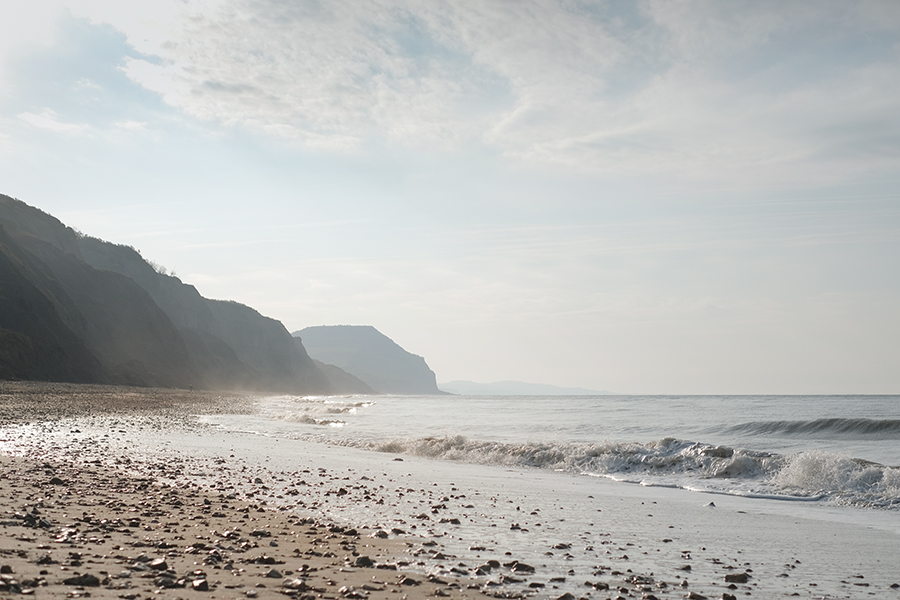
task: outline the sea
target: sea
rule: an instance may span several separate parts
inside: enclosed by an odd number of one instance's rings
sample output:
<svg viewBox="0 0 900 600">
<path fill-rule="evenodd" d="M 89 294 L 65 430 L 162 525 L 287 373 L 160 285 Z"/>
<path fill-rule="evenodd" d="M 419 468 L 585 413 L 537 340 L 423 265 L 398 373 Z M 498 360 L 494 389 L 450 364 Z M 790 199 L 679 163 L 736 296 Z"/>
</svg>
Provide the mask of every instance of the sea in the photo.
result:
<svg viewBox="0 0 900 600">
<path fill-rule="evenodd" d="M 257 400 L 257 414 L 207 417 L 206 421 L 223 430 L 361 449 L 366 451 L 467 464 L 528 468 L 568 475 L 605 478 L 619 483 L 685 489 L 693 492 L 900 512 L 900 396 L 602 396 L 430 396 L 268 397 Z"/>
</svg>

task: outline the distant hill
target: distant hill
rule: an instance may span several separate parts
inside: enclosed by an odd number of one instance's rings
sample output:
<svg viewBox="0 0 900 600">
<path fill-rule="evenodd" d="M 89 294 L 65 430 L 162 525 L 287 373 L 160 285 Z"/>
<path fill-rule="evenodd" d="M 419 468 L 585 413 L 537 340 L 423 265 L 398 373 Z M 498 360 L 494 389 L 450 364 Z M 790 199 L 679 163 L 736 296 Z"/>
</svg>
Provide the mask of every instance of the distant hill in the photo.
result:
<svg viewBox="0 0 900 600">
<path fill-rule="evenodd" d="M 545 384 L 537 384 L 514 381 L 504 381 L 489 383 L 479 383 L 468 381 L 452 381 L 445 383 L 441 383 L 440 388 L 452 394 L 469 395 L 545 395 L 549 396 L 560 395 L 604 395 L 612 392 L 600 391 L 574 387 L 562 387 Z"/>
<path fill-rule="evenodd" d="M 147 386 L 265 391 L 284 393 L 364 393 L 365 384 L 330 367 L 317 365 L 281 323 L 237 302 L 204 299 L 192 286 L 157 269 L 132 248 L 81 235 L 52 216 L 15 199 L 0 194 L 0 378 L 123 384 Z"/>
<path fill-rule="evenodd" d="M 422 357 L 409 353 L 372 326 L 358 326 L 340 325 L 310 327 L 294 332 L 294 336 L 299 337 L 311 356 L 317 360 L 334 365 L 361 380 L 377 392 L 388 394 L 443 394 L 436 384 L 436 376 Z"/>
</svg>

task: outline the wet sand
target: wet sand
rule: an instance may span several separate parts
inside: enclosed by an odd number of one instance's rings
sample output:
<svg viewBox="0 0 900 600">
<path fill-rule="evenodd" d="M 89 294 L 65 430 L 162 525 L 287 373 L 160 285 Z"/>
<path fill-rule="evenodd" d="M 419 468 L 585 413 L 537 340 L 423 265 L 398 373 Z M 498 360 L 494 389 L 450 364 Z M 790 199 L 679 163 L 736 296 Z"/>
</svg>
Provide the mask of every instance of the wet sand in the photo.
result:
<svg viewBox="0 0 900 600">
<path fill-rule="evenodd" d="M 526 499 L 504 494 L 505 478 L 532 477 L 535 486 L 558 485 L 552 474 L 507 471 L 490 475 L 480 486 L 464 490 L 436 471 L 427 485 L 405 476 L 425 459 L 360 452 L 314 445 L 310 454 L 291 454 L 290 469 L 279 463 L 278 439 L 250 440 L 273 461 L 262 465 L 242 458 L 237 440 L 208 437 L 204 450 L 193 415 L 252 413 L 252 399 L 238 394 L 0 382 L 0 418 L 7 456 L 0 456 L 0 565 L 3 591 L 67 597 L 92 596 L 123 598 L 256 597 L 277 594 L 300 598 L 509 597 L 626 599 L 774 597 L 851 598 L 898 593 L 889 580 L 849 570 L 822 577 L 824 569 L 787 544 L 805 535 L 805 543 L 818 543 L 807 524 L 795 524 L 733 509 L 728 512 L 689 511 L 660 497 L 649 515 L 650 498 L 621 498 L 611 483 L 609 495 L 588 496 L 602 490 L 587 478 L 566 480 L 603 512 L 603 521 L 576 539 L 555 539 L 551 526 L 554 507 L 547 502 L 512 522 L 496 507 Z M 528 562 L 508 550 L 512 535 L 536 546 Z M 135 435 L 162 444 L 148 456 L 134 440 Z M 770 526 L 772 531 L 754 542 L 746 532 Z M 730 530 L 729 523 L 740 518 L 755 524 Z M 569 516 L 560 505 L 558 519 Z M 896 544 L 888 538 L 887 555 Z"/>
</svg>

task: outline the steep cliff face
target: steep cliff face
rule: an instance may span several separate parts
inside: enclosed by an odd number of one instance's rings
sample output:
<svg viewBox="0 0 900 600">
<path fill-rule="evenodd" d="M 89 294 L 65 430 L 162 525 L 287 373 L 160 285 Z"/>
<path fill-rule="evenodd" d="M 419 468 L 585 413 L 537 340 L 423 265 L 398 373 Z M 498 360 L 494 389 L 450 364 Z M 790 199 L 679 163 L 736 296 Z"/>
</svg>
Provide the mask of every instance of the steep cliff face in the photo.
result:
<svg viewBox="0 0 900 600">
<path fill-rule="evenodd" d="M 288 391 L 302 384 L 311 392 L 327 393 L 341 391 L 330 389 L 324 376 L 320 373 L 302 345 L 298 346 L 281 322 L 261 315 L 253 309 L 239 303 L 224 301 L 207 301 L 213 316 L 213 333 L 234 349 L 239 359 L 257 369 L 274 388 Z"/>
<path fill-rule="evenodd" d="M 184 283 L 176 277 L 159 273 L 132 248 L 90 238 L 81 238 L 78 243 L 81 254 L 88 263 L 99 269 L 117 272 L 130 278 L 146 290 L 177 327 L 201 372 L 204 383 L 213 387 L 231 387 L 289 392 L 301 389 L 306 393 L 342 392 L 329 386 L 327 380 L 302 348 L 297 348 L 290 335 L 280 322 L 262 315 L 250 307 L 233 302 L 206 299 L 192 286 Z"/>
<path fill-rule="evenodd" d="M 226 388 L 289 393 L 340 393 L 309 357 L 301 344 L 297 344 L 281 323 L 238 303 L 204 299 L 193 286 L 182 283 L 178 278 L 159 273 L 133 249 L 82 236 L 53 217 L 10 197 L 0 195 L 0 344 L 0 377 L 119 383 L 149 386 Z"/>
<path fill-rule="evenodd" d="M 111 377 L 98 360 L 59 315 L 58 308 L 50 298 L 61 295 L 52 280 L 42 273 L 39 264 L 11 239 L 0 226 L 0 378 L 82 382 L 110 381 Z"/>
<path fill-rule="evenodd" d="M 398 394 L 443 394 L 437 387 L 435 375 L 422 357 L 409 353 L 372 326 L 316 326 L 294 332 L 295 336 L 300 337 L 309 354 L 317 360 L 334 365 L 355 376 L 379 393 Z"/>
<path fill-rule="evenodd" d="M 130 279 L 116 273 L 94 269 L 83 261 L 78 246 L 78 235 L 53 217 L 7 197 L 0 197 L 0 221 L 10 238 L 40 266 L 30 272 L 30 280 L 55 306 L 57 315 L 106 369 L 113 381 L 135 385 L 188 387 L 199 376 L 180 336 L 172 323 L 143 289 Z"/>
</svg>

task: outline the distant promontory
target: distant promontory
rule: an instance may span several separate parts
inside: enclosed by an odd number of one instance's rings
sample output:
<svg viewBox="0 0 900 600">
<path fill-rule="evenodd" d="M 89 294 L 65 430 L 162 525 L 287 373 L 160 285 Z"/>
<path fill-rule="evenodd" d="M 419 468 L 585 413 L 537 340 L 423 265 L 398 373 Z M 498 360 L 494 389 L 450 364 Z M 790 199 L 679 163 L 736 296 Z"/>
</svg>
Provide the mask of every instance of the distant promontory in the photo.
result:
<svg viewBox="0 0 900 600">
<path fill-rule="evenodd" d="M 378 393 L 391 394 L 423 394 L 432 395 L 445 393 L 437 387 L 435 374 L 428 366 L 424 358 L 407 351 L 372 326 L 337 325 L 308 327 L 292 334 L 300 339 L 312 358 L 336 366 L 364 382 Z"/>
</svg>

